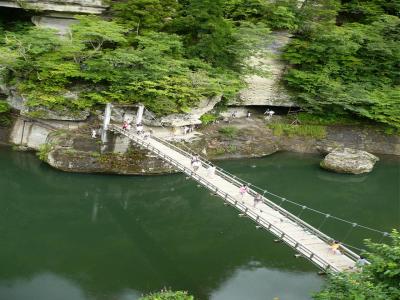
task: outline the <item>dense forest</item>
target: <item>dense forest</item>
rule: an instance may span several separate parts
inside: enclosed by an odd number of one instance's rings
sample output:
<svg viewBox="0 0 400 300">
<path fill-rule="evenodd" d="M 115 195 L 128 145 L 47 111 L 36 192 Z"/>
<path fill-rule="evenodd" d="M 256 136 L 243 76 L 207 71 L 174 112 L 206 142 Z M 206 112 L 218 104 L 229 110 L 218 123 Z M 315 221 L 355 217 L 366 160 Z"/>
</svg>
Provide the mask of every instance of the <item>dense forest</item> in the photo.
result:
<svg viewBox="0 0 400 300">
<path fill-rule="evenodd" d="M 296 101 L 306 110 L 316 114 L 334 116 L 357 116 L 400 129 L 400 43 L 400 2 L 396 0 L 275 0 L 127 0 L 110 2 L 110 8 L 104 16 L 77 16 L 79 22 L 72 26 L 68 35 L 62 38 L 54 31 L 33 26 L 28 20 L 2 17 L 0 25 L 0 80 L 15 87 L 27 100 L 27 105 L 54 109 L 83 110 L 111 101 L 125 103 L 141 102 L 158 114 L 185 112 L 202 98 L 220 95 L 226 104 L 244 85 L 243 77 L 253 70 L 246 63 L 246 58 L 258 52 L 261 45 L 267 41 L 271 30 L 289 30 L 294 36 L 282 55 L 288 66 L 283 81 Z M 7 109 L 3 100 L 0 104 L 0 114 Z"/>
</svg>

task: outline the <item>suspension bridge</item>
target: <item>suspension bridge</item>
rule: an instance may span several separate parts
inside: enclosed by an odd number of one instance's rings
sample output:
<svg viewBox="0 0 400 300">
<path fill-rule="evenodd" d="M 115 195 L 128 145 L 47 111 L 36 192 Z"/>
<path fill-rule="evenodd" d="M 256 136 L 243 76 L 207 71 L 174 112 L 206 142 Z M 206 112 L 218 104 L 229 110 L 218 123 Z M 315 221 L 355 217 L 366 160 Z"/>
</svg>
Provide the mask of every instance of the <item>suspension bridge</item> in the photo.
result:
<svg viewBox="0 0 400 300">
<path fill-rule="evenodd" d="M 250 187 L 242 197 L 239 193 L 239 189 L 246 182 L 218 167 L 211 175 L 208 169 L 213 165 L 204 158 L 200 158 L 200 166 L 198 170 L 194 170 L 191 163 L 193 158 L 192 152 L 183 149 L 163 139 L 153 136 L 146 136 L 142 134 L 138 134 L 133 130 L 127 130 L 116 124 L 110 124 L 111 106 L 107 104 L 103 126 L 103 136 L 107 130 L 126 137 L 140 147 L 153 153 L 179 170 L 212 192 L 212 194 L 221 198 L 226 205 L 231 205 L 240 211 L 239 216 L 249 218 L 255 222 L 257 228 L 263 228 L 277 237 L 277 241 L 282 241 L 295 250 L 299 256 L 303 256 L 325 272 L 333 272 L 352 271 L 356 270 L 356 263 L 360 256 L 345 245 L 340 245 L 340 253 L 331 248 L 334 239 L 319 230 L 301 219 L 300 214 L 296 216 L 267 198 L 264 192 L 257 192 L 258 188 L 247 183 Z M 352 229 L 358 226 L 381 233 L 385 236 L 389 234 L 338 218 L 332 217 L 351 224 L 350 233 Z M 143 109 L 139 107 L 136 123 L 141 123 Z M 254 198 L 258 195 L 262 200 L 255 205 Z M 309 208 L 301 206 L 302 211 Z M 324 221 L 331 216 L 327 214 Z M 281 198 L 283 202 L 288 200 Z"/>
</svg>

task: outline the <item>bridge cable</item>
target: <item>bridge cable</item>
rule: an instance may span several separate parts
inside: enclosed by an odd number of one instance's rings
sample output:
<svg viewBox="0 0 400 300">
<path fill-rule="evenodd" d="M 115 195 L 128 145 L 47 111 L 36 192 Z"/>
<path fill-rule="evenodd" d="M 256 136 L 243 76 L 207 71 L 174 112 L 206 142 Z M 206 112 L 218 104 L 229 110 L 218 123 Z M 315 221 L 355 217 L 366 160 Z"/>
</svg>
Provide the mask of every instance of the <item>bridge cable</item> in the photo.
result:
<svg viewBox="0 0 400 300">
<path fill-rule="evenodd" d="M 216 166 L 218 170 L 224 173 L 229 175 L 240 182 L 249 186 L 251 185 L 253 189 L 257 190 L 262 192 L 263 197 L 266 193 L 277 198 L 281 200 L 279 206 L 282 207 L 283 203 L 287 202 L 300 207 L 303 209 L 300 211 L 300 215 L 304 209 L 306 209 L 315 213 L 325 216 L 323 223 L 327 222 L 327 218 L 331 218 L 341 222 L 346 223 L 350 225 L 357 224 L 354 226 L 367 230 L 382 234 L 383 237 L 388 236 L 388 232 L 376 229 L 349 221 L 339 217 L 334 216 L 324 212 L 308 207 L 303 208 L 305 205 L 285 198 L 271 192 L 255 185 L 246 181 L 227 171 L 217 166 Z M 191 152 L 201 157 L 208 163 L 210 162 L 206 159 L 201 155 L 197 153 L 192 149 L 187 146 L 183 142 L 179 143 Z M 322 225 L 319 226 L 322 227 Z M 351 228 L 354 229 L 354 227 Z"/>
<path fill-rule="evenodd" d="M 349 221 L 339 217 L 334 216 L 324 212 L 308 207 L 303 204 L 287 199 L 255 185 L 242 179 L 231 173 L 217 166 L 215 166 L 217 170 L 224 174 L 228 175 L 240 183 L 248 186 L 252 186 L 253 190 L 258 190 L 263 197 L 266 193 L 281 200 L 279 207 L 282 207 L 283 203 L 287 202 L 297 206 L 301 207 L 301 209 L 297 216 L 299 218 L 306 209 L 313 212 L 324 216 L 323 222 L 319 225 L 318 230 L 322 227 L 329 218 L 334 219 L 338 221 L 352 225 L 352 226 L 346 234 L 343 240 L 345 241 L 349 236 L 352 231 L 357 227 L 374 232 L 382 234 L 380 241 L 381 242 L 385 237 L 390 236 L 388 232 L 383 231 Z M 189 152 L 188 154 L 199 156 L 204 164 L 208 165 L 212 165 L 212 163 L 208 161 L 208 158 L 190 148 L 184 142 L 180 141 L 178 142 Z M 154 114 L 145 108 L 145 111 L 156 121 Z M 161 121 L 159 121 L 161 127 L 166 128 Z M 351 247 L 358 250 L 362 250 L 362 249 L 352 246 Z M 170 144 L 174 147 L 177 146 Z"/>
</svg>

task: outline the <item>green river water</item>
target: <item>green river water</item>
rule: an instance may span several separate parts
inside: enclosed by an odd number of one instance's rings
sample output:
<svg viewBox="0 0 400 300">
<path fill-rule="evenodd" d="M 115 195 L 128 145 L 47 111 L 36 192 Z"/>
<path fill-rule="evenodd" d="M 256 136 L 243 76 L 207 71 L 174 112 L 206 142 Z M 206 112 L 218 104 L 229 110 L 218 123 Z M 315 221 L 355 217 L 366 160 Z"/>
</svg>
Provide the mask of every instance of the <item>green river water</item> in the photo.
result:
<svg viewBox="0 0 400 300">
<path fill-rule="evenodd" d="M 121 300 L 136 299 L 145 293 L 169 287 L 175 290 L 187 290 L 198 299 L 229 300 L 260 299 L 310 299 L 310 295 L 321 287 L 325 278 L 317 275 L 317 268 L 304 259 L 294 257 L 294 252 L 284 244 L 274 243 L 272 235 L 256 228 L 248 219 L 238 217 L 238 212 L 231 207 L 224 206 L 222 201 L 180 174 L 175 175 L 146 177 L 76 174 L 60 172 L 39 161 L 33 154 L 13 152 L 5 147 L 0 150 L 0 300 Z M 355 222 L 383 230 L 399 227 L 400 220 L 399 193 L 399 161 L 389 157 L 381 159 L 372 173 L 365 175 L 339 175 L 319 169 L 320 156 L 288 153 L 279 153 L 265 158 L 218 162 L 219 165 L 253 183 L 267 188 L 273 192 L 306 205 Z M 328 219 L 321 230 L 341 240 L 346 236 L 349 226 Z M 379 241 L 380 235 L 356 229 L 344 241 L 361 247 L 363 238 L 370 237 Z M 305 211 L 301 216 L 316 226 L 320 224 L 323 217 Z M 292 206 L 285 207 L 297 214 L 300 208 Z"/>
</svg>

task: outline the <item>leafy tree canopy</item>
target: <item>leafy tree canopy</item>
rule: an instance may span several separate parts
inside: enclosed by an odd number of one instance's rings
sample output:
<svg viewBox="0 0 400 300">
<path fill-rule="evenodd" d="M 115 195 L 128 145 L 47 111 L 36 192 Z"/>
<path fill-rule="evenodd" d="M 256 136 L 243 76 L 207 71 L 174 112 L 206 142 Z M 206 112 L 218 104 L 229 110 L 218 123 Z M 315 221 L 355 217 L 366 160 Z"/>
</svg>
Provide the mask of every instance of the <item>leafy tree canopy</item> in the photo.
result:
<svg viewBox="0 0 400 300">
<path fill-rule="evenodd" d="M 52 31 L 17 22 L 11 18 L 1 18 L 0 27 L 0 79 L 18 87 L 31 106 L 42 106 L 52 109 L 84 109 L 110 101 L 129 103 L 142 102 L 161 114 L 183 111 L 197 104 L 201 98 L 222 94 L 224 100 L 234 97 L 244 84 L 243 78 L 251 69 L 245 62 L 247 57 L 256 53 L 268 38 L 270 30 L 287 30 L 293 32 L 293 37 L 284 54 L 288 67 L 284 80 L 298 102 L 310 112 L 333 115 L 356 115 L 400 129 L 399 102 L 400 29 L 399 14 L 400 6 L 398 0 L 305 0 L 300 4 L 295 0 L 113 0 L 107 19 L 91 16 L 77 16 L 79 22 L 71 27 L 70 34 L 62 38 Z"/>
<path fill-rule="evenodd" d="M 354 1 L 347 0 L 340 3 L 336 1 L 327 1 L 324 5 L 329 7 L 321 11 L 321 6 L 313 2 L 306 2 L 303 15 L 312 14 L 312 18 L 306 16 L 307 21 L 303 23 L 296 36 L 288 46 L 284 55 L 291 67 L 285 78 L 289 88 L 294 91 L 298 101 L 308 110 L 319 113 L 354 114 L 395 127 L 400 128 L 399 68 L 400 60 L 400 17 L 391 14 L 396 6 L 390 5 L 385 1 L 374 0 Z"/>
<path fill-rule="evenodd" d="M 365 242 L 370 251 L 365 253 L 365 257 L 369 260 L 370 264 L 362 267 L 361 270 L 354 272 L 345 272 L 335 275 L 330 275 L 327 283 L 323 290 L 314 296 L 314 299 L 323 300 L 335 299 L 336 300 L 373 300 L 400 299 L 400 233 L 394 229 L 391 236 L 391 243 L 387 244 L 373 243 L 370 241 Z"/>
</svg>

